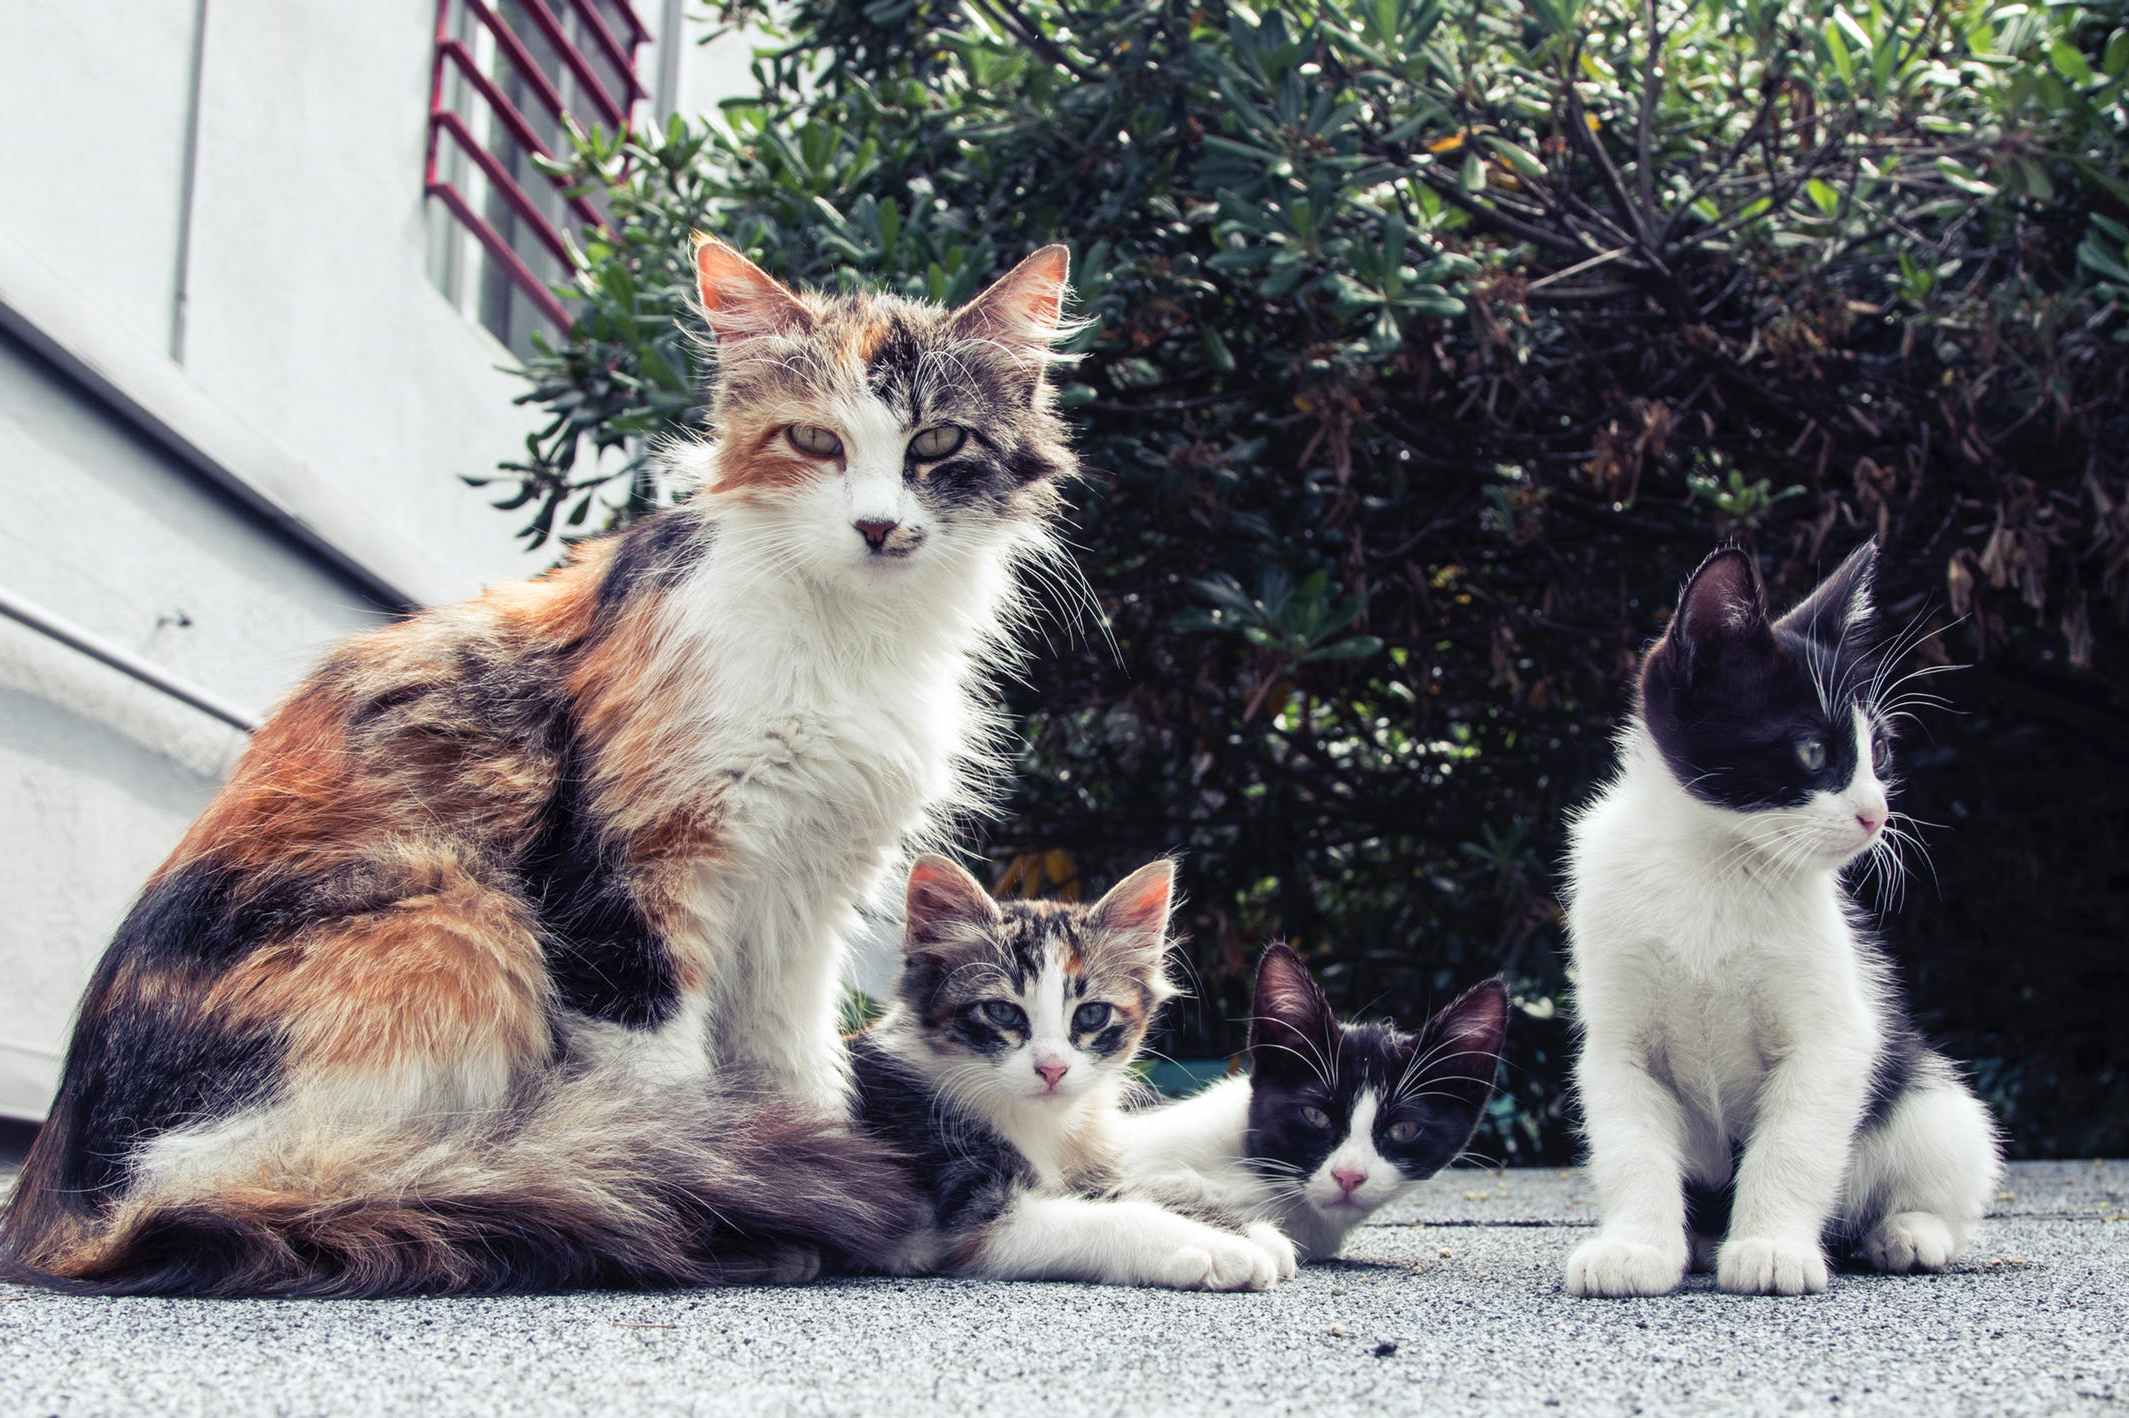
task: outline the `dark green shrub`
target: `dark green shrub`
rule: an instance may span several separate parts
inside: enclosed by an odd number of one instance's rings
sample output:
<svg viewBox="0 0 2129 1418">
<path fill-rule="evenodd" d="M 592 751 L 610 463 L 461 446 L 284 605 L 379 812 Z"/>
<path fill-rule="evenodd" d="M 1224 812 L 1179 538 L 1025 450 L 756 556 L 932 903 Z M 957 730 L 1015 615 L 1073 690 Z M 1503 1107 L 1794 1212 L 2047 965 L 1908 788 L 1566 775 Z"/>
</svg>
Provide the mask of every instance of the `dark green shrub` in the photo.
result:
<svg viewBox="0 0 2129 1418">
<path fill-rule="evenodd" d="M 1154 850 L 1183 849 L 1198 997 L 1168 1050 L 1192 1055 L 1236 1046 L 1250 959 L 1275 934 L 1304 947 L 1343 1004 L 1416 1013 L 1481 972 L 1506 969 L 1528 1005 L 1490 1146 L 1519 1159 L 1566 1158 L 1555 866 L 1562 815 L 1604 770 L 1633 655 L 1660 627 L 1677 579 L 1719 538 L 1747 539 L 1785 596 L 1867 533 L 1886 538 L 1889 616 L 1942 627 L 1921 653 L 1976 662 L 1949 690 L 1960 709 L 1910 748 L 1906 807 L 1936 823 L 1937 876 L 1886 916 L 1928 1021 L 1980 1069 L 2026 1151 L 2122 1151 L 2119 936 L 2129 822 L 2110 780 L 2123 743 L 2121 632 L 2129 578 L 2129 187 L 2122 181 L 2129 32 L 2101 5 L 1705 3 L 1336 0 L 1305 6 L 801 0 L 756 68 L 760 97 L 659 134 L 585 140 L 573 175 L 612 185 L 613 232 L 586 239 L 572 334 L 526 371 L 552 423 L 509 470 L 533 540 L 601 528 L 653 505 L 644 440 L 701 412 L 684 317 L 689 229 L 714 229 L 787 278 L 961 299 L 1034 244 L 1069 239 L 1091 332 L 1068 394 L 1089 469 L 1075 535 L 1110 631 L 1061 642 L 1014 702 L 1029 735 L 1017 797 L 987 849 L 1019 884 L 1101 883 Z"/>
</svg>

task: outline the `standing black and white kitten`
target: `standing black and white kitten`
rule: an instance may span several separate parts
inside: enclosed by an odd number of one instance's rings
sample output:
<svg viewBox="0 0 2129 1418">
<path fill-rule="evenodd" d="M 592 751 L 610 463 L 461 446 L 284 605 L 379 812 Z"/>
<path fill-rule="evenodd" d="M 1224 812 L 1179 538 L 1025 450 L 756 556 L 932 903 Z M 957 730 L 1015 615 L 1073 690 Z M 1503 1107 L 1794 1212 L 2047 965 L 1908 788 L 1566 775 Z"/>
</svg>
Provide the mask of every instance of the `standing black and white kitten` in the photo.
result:
<svg viewBox="0 0 2129 1418">
<path fill-rule="evenodd" d="M 1090 908 L 1050 902 L 994 901 L 968 873 L 942 857 L 919 857 L 908 881 L 904 969 L 897 999 L 879 1023 L 851 1042 L 859 1123 L 906 1158 L 910 1181 L 930 1199 L 930 1222 L 889 1254 L 868 1258 L 879 1269 L 902 1274 L 953 1273 L 1004 1279 L 1060 1279 L 1212 1290 L 1263 1290 L 1294 1274 L 1293 1248 L 1269 1225 L 1220 1228 L 1144 1200 L 1117 1196 L 1113 1127 L 1134 1084 L 1129 1068 L 1160 1005 L 1174 993 L 1164 971 L 1174 867 L 1164 859 L 1140 868 Z"/>
<path fill-rule="evenodd" d="M 1639 710 L 1622 734 L 1618 774 L 1571 823 L 1569 922 L 1582 1046 L 1576 1076 L 1601 1211 L 1601 1230 L 1569 1257 L 1565 1286 L 1577 1296 L 1654 1295 L 1675 1289 L 1690 1262 L 1714 1268 L 1721 1289 L 1743 1293 L 1811 1294 L 1827 1287 L 1826 1242 L 1886 1272 L 1941 1269 L 1961 1252 L 2001 1173 L 1992 1120 L 1949 1063 L 1918 1039 L 1886 960 L 1840 880 L 1845 866 L 1891 850 L 1891 727 L 1904 708 L 1886 684 L 1899 644 L 1884 645 L 1873 630 L 1874 545 L 1864 545 L 1790 614 L 1770 622 L 1753 558 L 1736 547 L 1717 551 L 1691 576 L 1670 626 L 1643 664 Z"/>
<path fill-rule="evenodd" d="M 1256 979 L 1248 1074 L 1224 1079 L 1187 1099 L 1127 1115 L 1118 1132 L 1128 1184 L 1148 1194 L 1226 1215 L 1273 1220 L 1310 1261 L 1333 1258 L 1359 1223 L 1413 1184 L 1433 1175 L 1461 1152 L 1490 1096 L 1506 1029 L 1507 989 L 1498 976 L 1471 988 L 1410 1035 L 1386 1022 L 1342 1023 L 1294 950 L 1274 943 L 1260 960 Z"/>
</svg>

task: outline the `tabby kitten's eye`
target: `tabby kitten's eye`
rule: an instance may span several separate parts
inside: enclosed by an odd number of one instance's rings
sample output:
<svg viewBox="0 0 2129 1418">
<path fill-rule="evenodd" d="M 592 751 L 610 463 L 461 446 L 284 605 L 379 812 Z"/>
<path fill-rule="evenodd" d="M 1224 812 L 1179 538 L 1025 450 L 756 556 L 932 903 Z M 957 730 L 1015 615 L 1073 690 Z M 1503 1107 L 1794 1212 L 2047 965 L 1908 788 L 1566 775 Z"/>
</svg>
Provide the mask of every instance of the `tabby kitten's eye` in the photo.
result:
<svg viewBox="0 0 2129 1418">
<path fill-rule="evenodd" d="M 959 449 L 965 440 L 967 431 L 955 425 L 939 425 L 919 431 L 912 439 L 909 445 L 910 452 L 918 458 L 927 461 L 945 458 Z"/>
<path fill-rule="evenodd" d="M 1318 1107 L 1309 1106 L 1302 1109 L 1301 1116 L 1310 1127 L 1320 1130 L 1328 1130 L 1332 1121 L 1326 1111 Z"/>
<path fill-rule="evenodd" d="M 786 429 L 786 436 L 789 442 L 800 451 L 815 457 L 831 457 L 839 455 L 844 447 L 836 434 L 823 427 L 811 425 L 793 425 Z"/>
<path fill-rule="evenodd" d="M 1806 772 L 1816 773 L 1824 769 L 1827 761 L 1827 747 L 1824 739 L 1816 736 L 1807 736 L 1797 741 L 1796 754 L 1799 762 Z"/>
<path fill-rule="evenodd" d="M 1407 1120 L 1395 1123 L 1386 1132 L 1391 1141 L 1402 1143 L 1410 1143 L 1418 1137 L 1421 1126 L 1416 1122 Z"/>
<path fill-rule="evenodd" d="M 1025 1014 L 1019 1006 L 1009 1002 L 992 1000 L 983 1002 L 976 1007 L 978 1015 L 985 1022 L 998 1029 L 1023 1029 L 1026 1022 Z"/>
<path fill-rule="evenodd" d="M 1102 1002 L 1092 1002 L 1079 1007 L 1073 1016 L 1073 1025 L 1076 1031 L 1089 1032 L 1101 1029 L 1108 1023 L 1113 1012 L 1112 1005 Z"/>
</svg>

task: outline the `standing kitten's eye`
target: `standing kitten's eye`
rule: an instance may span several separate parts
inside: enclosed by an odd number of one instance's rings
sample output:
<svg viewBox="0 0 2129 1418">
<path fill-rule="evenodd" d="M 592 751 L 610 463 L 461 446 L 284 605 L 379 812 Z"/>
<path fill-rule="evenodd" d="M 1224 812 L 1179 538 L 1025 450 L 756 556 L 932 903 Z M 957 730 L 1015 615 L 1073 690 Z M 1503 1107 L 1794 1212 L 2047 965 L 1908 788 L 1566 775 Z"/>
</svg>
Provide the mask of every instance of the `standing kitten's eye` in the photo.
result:
<svg viewBox="0 0 2129 1418">
<path fill-rule="evenodd" d="M 1419 1123 L 1407 1120 L 1394 1123 L 1386 1132 L 1392 1142 L 1409 1143 L 1416 1139 L 1421 1131 Z"/>
<path fill-rule="evenodd" d="M 1081 1032 L 1091 1032 L 1102 1028 L 1108 1023 L 1113 1011 L 1112 1006 L 1102 1002 L 1094 1002 L 1079 1006 L 1073 1017 L 1074 1029 Z"/>
<path fill-rule="evenodd" d="M 999 1029 L 1025 1029 L 1026 1017 L 1020 1006 L 1004 1001 L 986 1001 L 976 1006 L 976 1012 L 983 1021 Z"/>
<path fill-rule="evenodd" d="M 786 436 L 789 442 L 800 451 L 816 457 L 832 457 L 841 454 L 843 446 L 838 436 L 826 428 L 810 425 L 793 425 L 786 429 Z"/>
<path fill-rule="evenodd" d="M 1302 1109 L 1301 1116 L 1310 1127 L 1320 1130 L 1328 1130 L 1331 1126 L 1331 1120 L 1326 1111 L 1318 1107 L 1309 1106 Z"/>
<path fill-rule="evenodd" d="M 965 440 L 966 430 L 954 425 L 939 425 L 919 431 L 909 443 L 909 451 L 922 460 L 934 460 L 945 458 L 959 449 Z"/>
<path fill-rule="evenodd" d="M 1796 743 L 1796 754 L 1799 762 L 1806 772 L 1816 773 L 1824 769 L 1827 761 L 1827 746 L 1824 740 L 1817 736 L 1806 736 Z"/>
</svg>

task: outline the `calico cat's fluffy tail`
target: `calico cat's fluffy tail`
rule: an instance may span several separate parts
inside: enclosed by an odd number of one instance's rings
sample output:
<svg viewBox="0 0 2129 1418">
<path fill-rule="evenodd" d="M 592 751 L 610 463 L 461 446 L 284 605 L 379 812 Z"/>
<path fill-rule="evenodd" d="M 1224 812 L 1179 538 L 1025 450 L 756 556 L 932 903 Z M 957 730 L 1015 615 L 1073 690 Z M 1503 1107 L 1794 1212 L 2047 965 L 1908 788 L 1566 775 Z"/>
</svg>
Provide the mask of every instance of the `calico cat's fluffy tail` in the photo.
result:
<svg viewBox="0 0 2129 1418">
<path fill-rule="evenodd" d="M 219 1165 L 212 1185 L 182 1185 L 173 1178 L 143 1177 L 124 1198 L 99 1213 L 36 1184 L 46 1148 L 35 1150 L 0 1231 L 0 1279 L 81 1293 L 341 1297 L 549 1290 L 587 1286 L 655 1287 L 810 1279 L 820 1265 L 875 1255 L 914 1225 L 916 1203 L 891 1151 L 845 1128 L 798 1112 L 693 1095 L 689 1099 L 581 1078 L 545 1084 L 535 1096 L 468 1130 L 463 1117 L 426 1134 L 401 1126 L 366 1132 L 317 1119 L 247 1147 L 242 1177 Z"/>
</svg>

